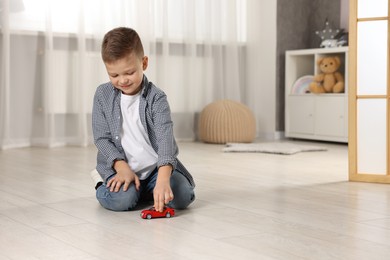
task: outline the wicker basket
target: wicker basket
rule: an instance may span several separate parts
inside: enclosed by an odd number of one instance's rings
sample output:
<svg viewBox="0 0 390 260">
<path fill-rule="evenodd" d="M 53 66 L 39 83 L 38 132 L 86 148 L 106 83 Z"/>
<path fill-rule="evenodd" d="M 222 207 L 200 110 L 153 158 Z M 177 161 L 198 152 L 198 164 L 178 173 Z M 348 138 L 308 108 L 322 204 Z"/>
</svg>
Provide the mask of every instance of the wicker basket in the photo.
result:
<svg viewBox="0 0 390 260">
<path fill-rule="evenodd" d="M 199 137 L 202 142 L 211 143 L 223 144 L 231 142 L 244 143 L 249 143 L 254 140 L 256 133 L 256 124 L 254 115 L 248 107 L 238 102 L 230 100 L 219 100 L 207 105 L 202 111 L 199 118 Z"/>
</svg>

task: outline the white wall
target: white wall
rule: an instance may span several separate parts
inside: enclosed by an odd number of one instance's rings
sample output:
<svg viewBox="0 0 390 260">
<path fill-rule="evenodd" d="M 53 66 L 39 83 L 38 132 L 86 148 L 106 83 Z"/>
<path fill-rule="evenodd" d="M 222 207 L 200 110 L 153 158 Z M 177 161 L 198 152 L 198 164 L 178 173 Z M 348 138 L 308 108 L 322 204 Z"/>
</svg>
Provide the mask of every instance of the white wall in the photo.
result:
<svg viewBox="0 0 390 260">
<path fill-rule="evenodd" d="M 276 25 L 277 1 L 263 0 L 248 0 L 248 11 L 247 15 L 248 23 L 248 37 L 247 60 L 247 78 L 248 104 L 255 114 L 257 121 L 257 133 L 259 138 L 264 139 L 273 139 L 277 137 L 276 128 L 276 42 Z"/>
<path fill-rule="evenodd" d="M 349 0 L 340 0 L 340 28 L 344 28 L 347 31 L 349 31 Z"/>
</svg>

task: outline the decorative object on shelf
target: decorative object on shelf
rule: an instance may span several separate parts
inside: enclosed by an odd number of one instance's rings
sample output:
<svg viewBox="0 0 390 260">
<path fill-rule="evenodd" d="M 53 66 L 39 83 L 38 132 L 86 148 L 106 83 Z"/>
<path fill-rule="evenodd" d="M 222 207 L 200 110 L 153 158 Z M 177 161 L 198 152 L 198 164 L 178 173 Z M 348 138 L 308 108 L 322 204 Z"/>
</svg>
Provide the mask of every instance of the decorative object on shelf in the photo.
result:
<svg viewBox="0 0 390 260">
<path fill-rule="evenodd" d="M 341 46 L 342 45 L 338 45 L 337 35 L 343 30 L 341 29 L 332 29 L 330 26 L 328 19 L 326 19 L 325 23 L 325 27 L 324 29 L 320 31 L 316 31 L 315 33 L 320 37 L 322 41 L 320 45 L 321 48 L 328 48 Z"/>
<path fill-rule="evenodd" d="M 315 75 L 314 80 L 310 85 L 310 92 L 315 93 L 340 93 L 344 92 L 344 79 L 342 74 L 338 70 L 341 64 L 340 58 L 337 56 L 327 56 L 318 59 L 317 64 L 321 72 L 320 74 Z"/>
<path fill-rule="evenodd" d="M 348 32 L 345 32 L 344 31 L 340 32 L 336 37 L 337 37 L 337 46 L 340 47 L 344 46 L 348 46 L 348 40 L 349 36 Z"/>
<path fill-rule="evenodd" d="M 315 81 L 314 80 L 314 76 L 312 75 L 306 75 L 297 79 L 294 83 L 291 89 L 291 94 L 301 94 L 310 93 L 309 87 L 311 82 Z"/>
<path fill-rule="evenodd" d="M 224 99 L 224 100 L 215 101 L 206 106 L 202 111 L 199 117 L 199 139 L 204 142 L 211 143 L 224 144 L 230 142 L 236 142 L 249 143 L 254 140 L 256 133 L 256 125 L 255 118 L 252 112 L 248 107 L 241 103 L 231 100 Z"/>
</svg>

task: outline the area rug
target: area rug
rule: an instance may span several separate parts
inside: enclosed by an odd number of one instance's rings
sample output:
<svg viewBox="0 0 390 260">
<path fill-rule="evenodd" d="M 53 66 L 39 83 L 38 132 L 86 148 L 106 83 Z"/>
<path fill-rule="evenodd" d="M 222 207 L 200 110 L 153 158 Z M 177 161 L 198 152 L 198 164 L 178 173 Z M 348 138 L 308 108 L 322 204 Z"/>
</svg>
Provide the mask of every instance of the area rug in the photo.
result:
<svg viewBox="0 0 390 260">
<path fill-rule="evenodd" d="M 288 142 L 266 142 L 264 143 L 227 143 L 225 147 L 221 150 L 224 152 L 240 152 L 263 153 L 267 153 L 285 155 L 290 155 L 295 154 L 301 152 L 322 151 L 326 151 L 327 149 L 323 147 L 317 146 L 299 144 Z"/>
</svg>

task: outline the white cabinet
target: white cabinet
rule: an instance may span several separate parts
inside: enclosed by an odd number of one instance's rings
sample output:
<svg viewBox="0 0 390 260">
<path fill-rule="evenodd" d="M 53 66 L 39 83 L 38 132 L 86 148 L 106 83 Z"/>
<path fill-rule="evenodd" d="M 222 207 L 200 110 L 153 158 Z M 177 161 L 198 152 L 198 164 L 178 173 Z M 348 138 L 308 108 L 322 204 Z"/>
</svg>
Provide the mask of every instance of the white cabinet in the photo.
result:
<svg viewBox="0 0 390 260">
<path fill-rule="evenodd" d="M 341 142 L 348 142 L 348 84 L 347 86 L 348 72 L 348 47 L 341 47 L 337 48 L 295 50 L 286 52 L 285 99 L 285 137 L 319 140 Z M 306 93 L 311 76 L 320 73 L 317 66 L 317 61 L 320 57 L 336 55 L 340 57 L 342 64 L 339 70 L 344 75 L 345 93 L 333 94 L 334 93 L 318 94 Z"/>
<path fill-rule="evenodd" d="M 288 123 L 289 128 L 289 132 L 304 134 L 310 135 L 314 133 L 314 107 L 315 105 L 313 97 L 303 96 L 291 96 L 289 99 L 289 124 Z"/>
</svg>

